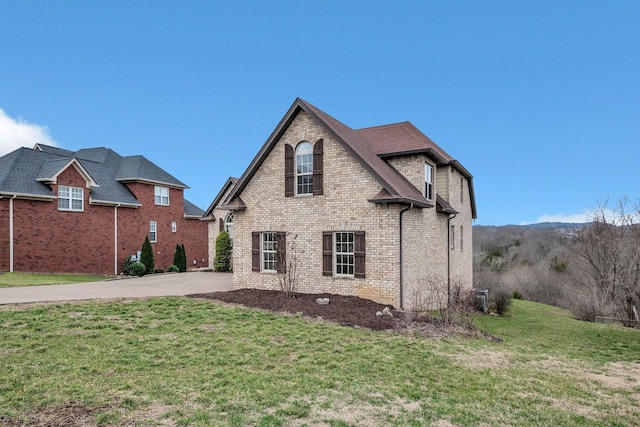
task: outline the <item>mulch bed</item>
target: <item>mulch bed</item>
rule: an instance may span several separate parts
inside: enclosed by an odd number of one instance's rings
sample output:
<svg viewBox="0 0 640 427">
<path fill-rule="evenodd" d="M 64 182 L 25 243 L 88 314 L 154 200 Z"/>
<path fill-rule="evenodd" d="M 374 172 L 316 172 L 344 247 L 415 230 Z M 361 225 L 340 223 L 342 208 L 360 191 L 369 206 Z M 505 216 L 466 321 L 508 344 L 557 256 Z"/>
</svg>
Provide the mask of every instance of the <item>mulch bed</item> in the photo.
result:
<svg viewBox="0 0 640 427">
<path fill-rule="evenodd" d="M 292 297 L 286 297 L 282 292 L 273 290 L 240 289 L 232 291 L 189 295 L 189 297 L 209 299 L 277 312 L 284 312 L 303 315 L 314 318 L 321 318 L 332 321 L 344 326 L 360 327 L 375 330 L 390 330 L 396 332 L 414 334 L 432 338 L 442 338 L 452 336 L 469 336 L 482 338 L 497 342 L 503 341 L 472 326 L 439 323 L 436 319 L 421 317 L 417 318 L 413 313 L 396 310 L 391 306 L 377 303 L 371 300 L 356 297 L 325 293 L 319 294 L 309 294 L 299 293 Z M 376 312 L 381 312 L 388 306 L 393 316 L 376 316 Z M 315 302 L 319 298 L 329 298 L 329 304 L 322 305 Z"/>
<path fill-rule="evenodd" d="M 293 297 L 286 297 L 282 292 L 273 290 L 241 289 L 232 291 L 189 295 L 189 297 L 210 299 L 278 312 L 299 313 L 311 317 L 319 317 L 333 321 L 344 326 L 357 326 L 377 330 L 383 330 L 394 329 L 399 319 L 403 317 L 404 313 L 394 310 L 390 310 L 395 317 L 383 316 L 375 316 L 378 311 L 382 312 L 388 306 L 363 298 L 325 293 L 321 294 L 308 294 L 298 293 Z M 329 304 L 322 305 L 315 302 L 319 298 L 329 298 Z"/>
</svg>

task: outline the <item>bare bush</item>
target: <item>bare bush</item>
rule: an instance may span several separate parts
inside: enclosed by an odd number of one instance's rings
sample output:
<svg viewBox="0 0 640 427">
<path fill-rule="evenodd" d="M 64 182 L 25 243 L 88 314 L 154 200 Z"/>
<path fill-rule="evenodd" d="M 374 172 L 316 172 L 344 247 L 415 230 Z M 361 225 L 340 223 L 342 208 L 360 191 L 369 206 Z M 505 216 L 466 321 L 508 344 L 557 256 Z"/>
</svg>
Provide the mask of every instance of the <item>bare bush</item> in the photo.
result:
<svg viewBox="0 0 640 427">
<path fill-rule="evenodd" d="M 280 289 L 286 297 L 291 297 L 295 295 L 297 290 L 300 272 L 300 259 L 296 244 L 297 238 L 297 234 L 292 234 L 287 232 L 280 236 L 278 236 L 277 245 L 285 245 L 284 250 L 278 249 L 277 262 L 277 276 Z"/>
<path fill-rule="evenodd" d="M 419 286 L 414 289 L 410 294 L 410 311 L 412 314 L 412 320 L 446 324 L 458 324 L 467 327 L 472 326 L 479 312 L 475 307 L 475 293 L 470 289 L 458 286 L 454 289 L 451 297 L 448 291 L 448 287 L 445 280 L 434 278 L 426 278 L 421 280 Z"/>
</svg>

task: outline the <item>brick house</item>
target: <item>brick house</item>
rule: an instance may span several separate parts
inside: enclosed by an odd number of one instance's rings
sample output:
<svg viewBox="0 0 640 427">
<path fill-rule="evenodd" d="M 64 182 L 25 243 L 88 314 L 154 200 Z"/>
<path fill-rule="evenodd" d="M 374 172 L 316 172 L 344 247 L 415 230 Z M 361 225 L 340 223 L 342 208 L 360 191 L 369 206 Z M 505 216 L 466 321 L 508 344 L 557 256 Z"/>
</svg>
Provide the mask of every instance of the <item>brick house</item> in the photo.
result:
<svg viewBox="0 0 640 427">
<path fill-rule="evenodd" d="M 142 156 L 121 156 L 108 148 L 89 148 L 74 152 L 44 145 L 37 145 L 32 149 L 20 148 L 0 158 L 0 271 L 119 274 L 124 258 L 138 254 L 147 235 L 152 243 L 156 268 L 165 269 L 172 264 L 176 244 L 184 244 L 189 265 L 193 267 L 208 266 L 207 225 L 202 219 L 203 211 L 183 198 L 183 193 L 187 186 Z"/>
<path fill-rule="evenodd" d="M 316 293 L 326 292 L 353 295 L 408 309 L 419 303 L 418 298 L 432 298 L 424 293 L 444 295 L 437 304 L 446 304 L 456 287 L 472 287 L 472 220 L 477 218 L 472 176 L 466 169 L 409 122 L 354 130 L 303 100 L 297 98 L 237 183 L 226 189 L 228 193 L 216 207 L 233 212 L 234 246 L 234 288 L 278 289 L 278 274 L 290 256 L 293 242 L 300 275 L 298 286 L 299 292 Z"/>
</svg>

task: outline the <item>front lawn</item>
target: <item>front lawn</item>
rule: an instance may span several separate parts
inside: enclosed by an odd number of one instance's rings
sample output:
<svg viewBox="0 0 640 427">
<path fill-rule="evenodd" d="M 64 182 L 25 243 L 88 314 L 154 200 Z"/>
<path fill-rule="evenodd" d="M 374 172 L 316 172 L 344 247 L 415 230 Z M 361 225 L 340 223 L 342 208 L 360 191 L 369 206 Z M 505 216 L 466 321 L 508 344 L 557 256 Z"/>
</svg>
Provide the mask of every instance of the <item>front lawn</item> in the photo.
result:
<svg viewBox="0 0 640 427">
<path fill-rule="evenodd" d="M 107 279 L 107 276 L 99 276 L 75 274 L 43 274 L 27 273 L 14 272 L 10 273 L 0 273 L 0 288 L 10 287 L 48 285 L 103 281 Z"/>
<path fill-rule="evenodd" d="M 68 304 L 0 307 L 0 425 L 69 425 L 71 419 L 76 425 L 281 426 L 357 426 L 380 425 L 402 426 L 503 425 L 534 426 L 545 425 L 632 426 L 640 417 L 640 331 L 576 321 L 561 309 L 515 300 L 511 318 L 482 317 L 478 322 L 485 331 L 505 339 L 501 344 L 478 338 L 430 339 L 338 326 L 329 322 L 236 307 L 183 297 Z"/>
</svg>

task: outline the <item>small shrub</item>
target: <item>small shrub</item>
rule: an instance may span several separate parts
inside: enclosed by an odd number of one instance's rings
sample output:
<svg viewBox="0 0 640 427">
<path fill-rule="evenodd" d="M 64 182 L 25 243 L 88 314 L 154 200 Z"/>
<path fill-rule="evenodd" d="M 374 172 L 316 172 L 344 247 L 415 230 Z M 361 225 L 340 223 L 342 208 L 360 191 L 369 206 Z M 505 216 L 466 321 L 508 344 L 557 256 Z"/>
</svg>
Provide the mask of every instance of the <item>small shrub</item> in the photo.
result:
<svg viewBox="0 0 640 427">
<path fill-rule="evenodd" d="M 511 294 L 509 292 L 502 290 L 498 290 L 491 293 L 491 306 L 493 311 L 497 314 L 501 316 L 506 314 L 512 302 Z"/>
<path fill-rule="evenodd" d="M 164 273 L 164 270 L 160 268 L 158 268 L 154 270 L 154 273 Z"/>
<path fill-rule="evenodd" d="M 177 244 L 175 249 L 173 265 L 177 267 L 179 272 L 186 272 L 186 256 L 185 249 L 184 245 Z"/>
<path fill-rule="evenodd" d="M 230 271 L 231 253 L 232 248 L 231 247 L 230 237 L 225 231 L 221 231 L 216 239 L 216 253 L 214 261 L 214 270 L 218 272 L 225 272 Z"/>
<path fill-rule="evenodd" d="M 148 236 L 146 236 L 142 248 L 140 257 L 140 261 L 146 268 L 146 273 L 149 274 L 153 273 L 155 269 L 154 260 L 154 256 L 152 247 L 150 242 Z"/>
<path fill-rule="evenodd" d="M 131 267 L 134 262 L 131 257 L 126 257 L 123 262 L 121 272 L 124 275 L 131 275 Z"/>
<path fill-rule="evenodd" d="M 167 268 L 167 272 L 178 272 L 180 271 L 178 267 L 174 264 L 172 264 Z"/>
<path fill-rule="evenodd" d="M 141 262 L 137 261 L 132 264 L 130 270 L 131 271 L 131 275 L 133 275 L 141 277 L 146 273 L 147 269 L 147 267 Z"/>
<path fill-rule="evenodd" d="M 522 300 L 523 298 L 522 293 L 516 290 L 513 292 L 512 298 L 518 300 Z"/>
</svg>

